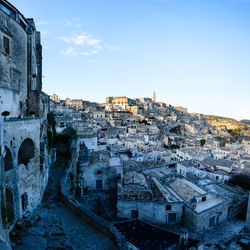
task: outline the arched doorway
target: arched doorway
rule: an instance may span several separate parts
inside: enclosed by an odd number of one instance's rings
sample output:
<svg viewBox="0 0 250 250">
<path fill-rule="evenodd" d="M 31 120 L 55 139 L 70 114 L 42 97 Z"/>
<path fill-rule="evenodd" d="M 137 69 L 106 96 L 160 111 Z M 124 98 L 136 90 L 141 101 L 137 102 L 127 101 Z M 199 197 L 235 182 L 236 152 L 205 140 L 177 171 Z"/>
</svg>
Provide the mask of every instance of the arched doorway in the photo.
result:
<svg viewBox="0 0 250 250">
<path fill-rule="evenodd" d="M 27 166 L 28 163 L 30 159 L 34 158 L 35 154 L 35 149 L 34 142 L 30 139 L 28 138 L 23 141 L 19 149 L 18 154 L 18 165 L 22 163 L 23 164 Z"/>
<path fill-rule="evenodd" d="M 14 200 L 12 191 L 10 189 L 6 188 L 5 191 L 5 198 L 2 194 L 2 207 L 1 205 L 2 211 L 2 217 L 3 225 L 6 229 L 8 226 L 8 225 L 12 225 L 14 222 L 15 215 L 14 210 Z"/>
</svg>

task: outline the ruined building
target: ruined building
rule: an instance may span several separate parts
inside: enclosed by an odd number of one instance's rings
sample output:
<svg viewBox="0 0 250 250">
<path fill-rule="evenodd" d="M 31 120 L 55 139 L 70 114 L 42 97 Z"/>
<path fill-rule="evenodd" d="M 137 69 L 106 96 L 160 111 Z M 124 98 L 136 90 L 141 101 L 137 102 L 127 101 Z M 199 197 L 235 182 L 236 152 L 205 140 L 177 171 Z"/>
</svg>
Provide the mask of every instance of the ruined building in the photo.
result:
<svg viewBox="0 0 250 250">
<path fill-rule="evenodd" d="M 47 132 L 47 114 L 49 111 L 49 96 L 42 92 L 42 48 L 40 38 L 40 33 L 36 29 L 35 23 L 33 19 L 27 19 L 13 6 L 8 1 L 2 0 L 0 2 L 0 115 L 0 153 L 1 179 L 0 177 L 1 191 L 0 231 L 2 237 L 8 240 L 8 233 L 12 228 L 16 221 L 21 218 L 27 211 L 31 211 L 40 203 L 48 178 L 48 165 Z"/>
</svg>

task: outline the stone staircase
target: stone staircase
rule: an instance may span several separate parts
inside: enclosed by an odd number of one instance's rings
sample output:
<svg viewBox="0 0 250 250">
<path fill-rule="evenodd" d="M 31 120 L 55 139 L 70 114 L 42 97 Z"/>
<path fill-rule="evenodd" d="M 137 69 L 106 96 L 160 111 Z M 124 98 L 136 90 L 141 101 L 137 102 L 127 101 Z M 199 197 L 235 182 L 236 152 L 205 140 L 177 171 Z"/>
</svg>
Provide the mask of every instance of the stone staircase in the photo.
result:
<svg viewBox="0 0 250 250">
<path fill-rule="evenodd" d="M 110 219 L 114 219 L 115 217 L 115 211 L 113 201 L 111 198 L 106 198 L 102 200 L 103 214 L 104 212 L 103 216 L 106 217 Z"/>
</svg>

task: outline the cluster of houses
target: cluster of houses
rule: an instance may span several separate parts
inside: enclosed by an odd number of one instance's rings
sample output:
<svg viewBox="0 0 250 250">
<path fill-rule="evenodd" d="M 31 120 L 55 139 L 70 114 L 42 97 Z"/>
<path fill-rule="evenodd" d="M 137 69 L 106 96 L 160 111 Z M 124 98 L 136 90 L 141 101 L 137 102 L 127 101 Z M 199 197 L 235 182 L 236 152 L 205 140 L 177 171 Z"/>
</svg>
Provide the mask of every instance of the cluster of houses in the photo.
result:
<svg viewBox="0 0 250 250">
<path fill-rule="evenodd" d="M 91 192 L 112 192 L 116 194 L 114 210 L 118 219 L 139 219 L 153 224 L 164 225 L 181 224 L 195 232 L 200 232 L 214 227 L 240 214 L 246 209 L 248 194 L 243 188 L 229 185 L 228 180 L 235 174 L 249 175 L 250 156 L 249 152 L 250 146 L 246 139 L 240 144 L 221 143 L 220 137 L 224 136 L 215 127 L 210 125 L 202 115 L 190 114 L 182 107 L 174 107 L 164 103 L 156 102 L 155 94 L 153 98 L 140 98 L 132 99 L 125 97 L 107 97 L 105 105 L 81 101 L 81 108 L 76 108 L 57 98 L 53 98 L 52 111 L 56 114 L 57 128 L 58 133 L 70 125 L 77 131 L 79 144 L 87 147 L 89 154 L 88 162 L 81 162 L 80 167 L 80 176 L 83 200 L 87 197 L 83 190 L 87 189 Z"/>
</svg>

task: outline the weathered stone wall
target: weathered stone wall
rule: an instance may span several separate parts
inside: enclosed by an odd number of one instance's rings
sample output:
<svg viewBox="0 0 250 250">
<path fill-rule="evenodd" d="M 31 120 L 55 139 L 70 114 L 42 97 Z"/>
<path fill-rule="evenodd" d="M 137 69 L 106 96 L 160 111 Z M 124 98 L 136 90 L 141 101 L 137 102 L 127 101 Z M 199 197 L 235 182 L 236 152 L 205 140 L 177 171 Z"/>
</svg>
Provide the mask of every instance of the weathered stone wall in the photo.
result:
<svg viewBox="0 0 250 250">
<path fill-rule="evenodd" d="M 47 95 L 41 91 L 42 87 L 42 48 L 40 40 L 40 33 L 36 31 L 35 23 L 33 19 L 27 19 L 13 6 L 3 0 L 1 2 L 6 8 L 0 11 L 0 114 L 4 111 L 9 111 L 12 118 L 3 122 L 4 132 L 4 148 L 1 149 L 0 157 L 1 165 L 1 182 L 3 202 L 1 202 L 5 212 L 4 223 L 0 223 L 0 234 L 5 238 L 4 234 L 11 230 L 14 224 L 27 210 L 32 211 L 41 201 L 48 179 L 48 167 L 49 163 L 47 145 L 47 114 L 49 111 L 49 99 Z M 35 111 L 37 118 L 21 118 L 28 115 L 30 111 Z M 11 220 L 5 215 L 11 212 Z M 4 224 L 3 233 L 1 231 Z"/>
<path fill-rule="evenodd" d="M 202 232 L 203 228 L 205 230 L 209 228 L 209 219 L 214 216 L 215 216 L 215 225 L 217 225 L 227 220 L 228 210 L 228 206 L 230 205 L 226 204 L 222 203 L 223 204 L 210 208 L 212 209 L 208 209 L 201 213 L 197 213 L 195 212 L 191 209 L 186 206 L 185 205 L 184 214 L 184 222 L 188 228 L 189 227 L 192 230 L 198 232 Z"/>
<path fill-rule="evenodd" d="M 118 200 L 117 203 L 117 216 L 121 218 L 124 218 L 131 219 L 131 210 L 138 210 L 138 219 L 142 220 L 143 221 L 147 221 L 152 223 L 163 224 L 167 224 L 169 223 L 168 218 L 168 214 L 171 213 L 176 213 L 176 223 L 180 223 L 182 220 L 182 209 L 183 203 L 178 203 L 172 202 L 168 203 L 166 202 L 158 203 L 151 201 L 143 201 L 123 200 Z M 166 210 L 166 205 L 171 205 L 171 210 Z"/>
<path fill-rule="evenodd" d="M 16 117 L 20 115 L 26 115 L 31 111 L 35 111 L 38 117 L 39 115 L 40 99 L 40 92 L 42 88 L 42 47 L 40 41 L 40 32 L 36 31 L 35 23 L 33 19 L 27 19 L 27 27 L 24 29 L 19 23 L 0 9 L 0 47 L 1 51 L 0 56 L 0 104 L 0 113 L 6 110 L 10 112 L 12 116 Z M 9 53 L 4 53 L 3 42 L 3 37 L 9 38 Z"/>
<path fill-rule="evenodd" d="M 17 116 L 26 110 L 27 92 L 27 35 L 23 28 L 14 20 L 7 15 L 7 14 L 0 10 L 0 46 L 1 51 L 0 56 L 0 113 L 6 110 L 10 112 L 12 116 Z M 3 53 L 3 35 L 9 39 L 10 50 L 9 51 L 9 55 Z M 3 27 L 7 28 L 8 32 L 4 32 Z"/>
<path fill-rule="evenodd" d="M 116 169 L 115 167 L 107 166 L 107 164 L 102 162 L 99 162 L 92 165 L 88 166 L 81 167 L 82 177 L 83 175 L 84 181 L 84 186 L 89 188 L 89 190 L 96 190 L 96 182 L 97 180 L 102 181 L 102 190 L 111 190 L 115 189 L 116 185 Z"/>
<path fill-rule="evenodd" d="M 15 221 L 19 218 L 21 218 L 24 212 L 28 210 L 32 211 L 40 202 L 42 198 L 44 190 L 44 187 L 47 181 L 48 175 L 48 166 L 41 168 L 40 161 L 40 120 L 37 118 L 27 118 L 25 119 L 11 119 L 4 122 L 4 143 L 8 148 L 11 152 L 13 164 L 13 168 L 5 172 L 5 186 L 13 193 L 14 203 Z M 22 163 L 18 163 L 20 156 L 19 156 L 21 148 L 22 143 L 27 139 L 32 141 L 34 145 L 34 156 L 28 160 L 27 164 Z M 22 195 L 27 194 L 27 206 L 24 210 L 22 207 Z M 30 150 L 28 146 L 25 152 Z"/>
</svg>

